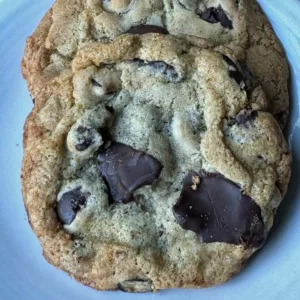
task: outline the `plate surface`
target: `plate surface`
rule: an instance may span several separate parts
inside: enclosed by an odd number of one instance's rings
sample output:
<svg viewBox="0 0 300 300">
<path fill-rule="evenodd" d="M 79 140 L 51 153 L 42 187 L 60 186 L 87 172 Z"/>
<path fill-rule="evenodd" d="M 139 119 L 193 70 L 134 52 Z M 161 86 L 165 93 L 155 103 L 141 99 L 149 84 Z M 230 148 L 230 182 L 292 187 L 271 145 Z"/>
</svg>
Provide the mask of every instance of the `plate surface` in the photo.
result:
<svg viewBox="0 0 300 300">
<path fill-rule="evenodd" d="M 199 290 L 176 290 L 162 291 L 155 294 L 134 295 L 117 292 L 97 292 L 74 281 L 63 272 L 54 268 L 43 259 L 41 248 L 28 223 L 21 196 L 20 173 L 22 154 L 22 128 L 26 117 L 33 106 L 20 72 L 20 65 L 26 37 L 31 34 L 41 18 L 54 1 L 50 0 L 0 0 L 0 192 L 0 300 L 52 300 L 79 299 L 92 300 L 101 299 L 118 300 L 121 296 L 123 300 L 130 299 L 148 300 L 153 299 L 181 299 L 192 300 L 196 299 L 215 300 L 256 299 L 275 300 L 279 299 L 292 300 L 300 299 L 300 167 L 300 160 L 300 34 L 300 0 L 263 0 L 259 1 L 272 23 L 285 48 L 289 60 L 291 72 L 291 116 L 287 132 L 293 151 L 294 160 L 292 180 L 288 194 L 279 210 L 274 227 L 265 247 L 255 255 L 241 273 L 228 283 L 214 288 Z"/>
</svg>

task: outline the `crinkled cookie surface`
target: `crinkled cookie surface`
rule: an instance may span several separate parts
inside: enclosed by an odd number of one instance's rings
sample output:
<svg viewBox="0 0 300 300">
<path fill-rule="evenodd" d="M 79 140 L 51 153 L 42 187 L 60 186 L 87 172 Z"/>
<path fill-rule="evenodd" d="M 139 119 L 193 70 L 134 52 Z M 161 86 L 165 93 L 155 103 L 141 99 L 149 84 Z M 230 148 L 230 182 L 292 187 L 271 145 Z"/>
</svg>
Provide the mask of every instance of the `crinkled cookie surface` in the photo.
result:
<svg viewBox="0 0 300 300">
<path fill-rule="evenodd" d="M 40 61 L 34 76 L 42 75 L 34 90 L 33 81 L 31 91 L 35 96 L 35 107 L 26 122 L 24 137 L 24 157 L 22 173 L 23 194 L 31 225 L 42 245 L 46 259 L 83 283 L 97 289 L 118 289 L 131 292 L 141 292 L 178 287 L 207 287 L 225 282 L 240 270 L 250 256 L 262 246 L 272 225 L 276 210 L 286 191 L 290 175 L 291 157 L 279 125 L 268 109 L 270 100 L 247 65 L 237 59 L 233 51 L 223 47 L 217 49 L 195 46 L 195 42 L 163 33 L 129 34 L 116 37 L 113 42 L 89 41 L 69 53 L 59 53 L 58 47 L 53 53 L 50 45 L 63 44 L 59 37 L 51 39 L 55 25 L 52 12 L 44 21 L 44 25 L 49 22 L 50 33 L 47 37 L 47 48 L 38 48 L 56 59 L 51 65 Z M 89 16 L 89 9 L 101 16 L 102 8 L 93 1 L 75 1 L 76 5 L 66 9 L 78 9 L 77 22 L 83 11 Z M 124 7 L 137 5 L 138 1 L 106 1 L 105 14 L 110 17 L 110 10 L 118 10 L 118 17 L 128 12 Z M 232 24 L 223 15 L 223 10 L 216 9 L 204 14 L 211 24 Z M 187 0 L 178 5 L 190 13 L 191 9 Z M 71 21 L 67 18 L 65 28 L 72 30 Z M 150 8 L 162 1 L 149 1 Z M 29 43 L 38 36 L 43 41 L 41 30 Z M 44 88 L 37 85 L 47 82 Z M 164 0 L 165 9 L 169 2 Z"/>
<path fill-rule="evenodd" d="M 127 32 L 140 34 L 144 32 L 154 31 L 162 33 L 183 36 L 196 45 L 211 48 L 226 46 L 232 50 L 239 60 L 246 63 L 251 71 L 260 82 L 269 99 L 268 111 L 272 113 L 283 127 L 287 121 L 289 101 L 287 85 L 288 69 L 283 51 L 270 25 L 255 0 L 113 0 L 71 0 L 67 2 L 63 0 L 57 0 L 53 7 L 49 11 L 33 35 L 28 40 L 23 63 L 23 73 L 28 83 L 33 99 L 48 81 L 70 65 L 71 61 L 82 46 L 92 42 L 108 42 Z"/>
</svg>

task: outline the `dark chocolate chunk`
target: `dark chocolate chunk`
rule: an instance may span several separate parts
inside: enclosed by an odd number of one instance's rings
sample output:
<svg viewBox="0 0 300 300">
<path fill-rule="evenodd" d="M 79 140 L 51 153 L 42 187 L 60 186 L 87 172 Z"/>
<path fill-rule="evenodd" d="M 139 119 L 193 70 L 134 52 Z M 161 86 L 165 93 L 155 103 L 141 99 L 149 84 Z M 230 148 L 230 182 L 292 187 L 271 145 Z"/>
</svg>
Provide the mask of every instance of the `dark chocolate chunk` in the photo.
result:
<svg viewBox="0 0 300 300">
<path fill-rule="evenodd" d="M 112 140 L 112 137 L 110 131 L 111 131 L 109 127 L 104 127 L 100 129 L 99 128 L 99 132 L 101 136 L 103 141 L 104 141 L 104 143 L 108 142 Z"/>
<path fill-rule="evenodd" d="M 173 81 L 177 80 L 179 76 L 174 67 L 162 61 L 153 61 L 148 63 L 155 71 L 160 73 L 164 75 L 168 80 L 169 81 Z"/>
<path fill-rule="evenodd" d="M 257 80 L 253 75 L 247 66 L 248 65 L 238 62 L 236 63 L 229 58 L 228 56 L 224 55 L 222 55 L 223 58 L 230 67 L 229 70 L 229 76 L 235 80 L 240 87 L 241 89 L 245 89 L 247 93 L 251 93 L 258 85 L 258 81 Z"/>
<path fill-rule="evenodd" d="M 243 89 L 247 86 L 246 85 L 244 81 L 244 76 L 242 72 L 240 72 L 240 69 L 237 64 L 233 61 L 227 56 L 226 55 L 222 55 L 223 58 L 230 67 L 229 72 L 229 76 L 235 80 L 238 85 L 239 85 L 241 89 Z"/>
<path fill-rule="evenodd" d="M 84 140 L 86 139 L 82 140 L 79 144 L 78 143 L 75 147 L 77 151 L 85 151 L 91 144 L 91 140 Z"/>
<path fill-rule="evenodd" d="M 82 140 L 81 143 L 76 145 L 75 147 L 77 151 L 85 151 L 91 144 L 91 140 Z"/>
<path fill-rule="evenodd" d="M 139 188 L 146 185 L 151 185 L 159 176 L 163 166 L 152 156 L 124 144 L 114 142 L 105 150 L 99 153 L 98 158 L 100 174 L 105 180 L 109 187 L 111 198 L 117 203 L 129 203 L 132 199 L 132 193 Z"/>
<path fill-rule="evenodd" d="M 243 75 L 244 80 L 245 84 L 245 88 L 247 92 L 248 93 L 249 93 L 255 89 L 259 84 L 258 80 L 257 80 L 251 72 L 247 65 L 243 63 L 239 63 L 239 67 L 240 71 Z"/>
<path fill-rule="evenodd" d="M 225 28 L 229 29 L 233 29 L 232 21 L 230 20 L 226 14 L 221 6 L 217 7 L 219 8 L 211 7 L 206 10 L 202 12 L 198 12 L 197 14 L 198 14 L 200 18 L 208 22 L 213 24 L 215 23 L 219 23 Z"/>
<path fill-rule="evenodd" d="M 71 191 L 67 192 L 66 192 L 58 202 L 57 205 L 57 213 L 59 218 L 63 224 L 67 224 L 68 225 L 72 223 L 76 216 L 76 215 L 80 210 L 86 203 L 86 198 L 90 195 L 86 193 L 82 193 L 81 187 L 79 187 Z"/>
<path fill-rule="evenodd" d="M 242 244 L 246 246 L 260 247 L 264 241 L 264 224 L 262 219 L 260 207 L 256 204 L 252 198 L 243 194 L 240 188 L 234 183 L 228 180 L 219 174 L 190 172 L 186 177 L 180 197 L 177 201 L 173 208 L 174 216 L 183 229 L 194 231 L 198 236 L 200 240 L 206 243 L 217 242 L 223 242 L 237 245 Z"/>
<path fill-rule="evenodd" d="M 234 126 L 237 122 L 236 118 L 233 118 L 231 117 L 227 119 L 227 124 L 229 127 Z"/>
<path fill-rule="evenodd" d="M 229 76 L 235 80 L 240 87 L 241 89 L 245 89 L 246 86 L 244 81 L 244 77 L 242 73 L 238 71 L 234 71 L 230 70 L 229 72 Z"/>
<path fill-rule="evenodd" d="M 133 34 L 141 35 L 151 33 L 156 33 L 165 34 L 165 35 L 169 34 L 168 30 L 162 27 L 153 25 L 142 24 L 140 25 L 132 26 L 128 31 L 127 29 L 126 33 Z"/>
<path fill-rule="evenodd" d="M 107 106 L 109 105 L 105 106 L 105 109 L 113 115 L 115 112 L 114 108 L 111 106 Z"/>
<path fill-rule="evenodd" d="M 79 134 L 81 134 L 85 133 L 88 129 L 87 128 L 83 126 L 79 126 L 76 130 Z"/>
<path fill-rule="evenodd" d="M 255 119 L 258 115 L 258 113 L 257 111 L 253 111 L 244 109 L 245 110 L 240 111 L 238 115 L 236 116 L 236 120 L 238 125 L 242 125 L 246 126 L 248 122 L 255 120 Z"/>
<path fill-rule="evenodd" d="M 93 134 L 92 129 L 81 126 L 80 125 L 77 129 L 78 136 L 78 140 L 75 146 L 76 150 L 79 151 L 84 151 L 94 143 L 93 138 Z"/>
<path fill-rule="evenodd" d="M 228 65 L 237 69 L 237 67 L 235 63 L 227 56 L 223 54 L 222 56 L 225 61 Z"/>
<path fill-rule="evenodd" d="M 173 66 L 170 65 L 162 61 L 146 61 L 138 59 L 134 59 L 134 62 L 138 62 L 138 66 L 140 67 L 149 66 L 151 69 L 153 73 L 159 73 L 166 77 L 166 78 L 169 82 L 178 81 L 179 77 L 179 75 Z"/>
</svg>

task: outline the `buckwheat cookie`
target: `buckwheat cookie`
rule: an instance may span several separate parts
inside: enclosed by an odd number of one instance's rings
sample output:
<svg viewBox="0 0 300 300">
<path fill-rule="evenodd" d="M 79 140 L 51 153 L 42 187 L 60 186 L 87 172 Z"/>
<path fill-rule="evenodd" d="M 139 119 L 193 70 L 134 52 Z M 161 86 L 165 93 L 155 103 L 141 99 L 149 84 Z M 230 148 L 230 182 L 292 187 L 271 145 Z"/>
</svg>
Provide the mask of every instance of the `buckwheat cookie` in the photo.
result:
<svg viewBox="0 0 300 300">
<path fill-rule="evenodd" d="M 93 42 L 108 42 L 125 33 L 136 34 L 142 34 L 152 32 L 185 36 L 196 45 L 208 48 L 223 47 L 229 47 L 241 62 L 245 62 L 264 88 L 270 101 L 268 109 L 277 119 L 283 127 L 287 120 L 289 102 L 287 86 L 288 74 L 288 68 L 283 51 L 270 25 L 255 0 L 112 0 L 57 0 L 45 17 L 33 35 L 28 39 L 23 64 L 23 73 L 28 83 L 33 99 L 49 79 L 57 75 L 68 66 L 79 50 L 83 45 Z"/>
<path fill-rule="evenodd" d="M 64 69 L 38 93 L 34 109 L 26 121 L 24 137 L 24 156 L 22 172 L 23 195 L 31 226 L 41 242 L 45 258 L 52 264 L 64 270 L 79 281 L 96 289 L 120 290 L 128 292 L 146 292 L 170 288 L 196 288 L 212 286 L 225 282 L 238 273 L 251 255 L 264 244 L 278 206 L 285 194 L 290 176 L 291 157 L 277 120 L 267 111 L 268 103 L 265 93 L 245 64 L 239 62 L 231 51 L 216 51 L 194 46 L 185 39 L 167 35 L 150 33 L 142 35 L 123 35 L 106 44 L 96 42 L 87 44 L 76 52 L 69 68 Z"/>
</svg>

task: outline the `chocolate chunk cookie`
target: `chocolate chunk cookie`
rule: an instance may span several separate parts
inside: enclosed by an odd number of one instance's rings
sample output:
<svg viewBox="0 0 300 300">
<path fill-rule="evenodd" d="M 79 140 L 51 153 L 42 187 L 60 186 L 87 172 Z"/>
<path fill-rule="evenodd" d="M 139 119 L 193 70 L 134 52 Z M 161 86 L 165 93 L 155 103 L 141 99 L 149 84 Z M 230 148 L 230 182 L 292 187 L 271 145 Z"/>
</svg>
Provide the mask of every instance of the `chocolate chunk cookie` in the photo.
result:
<svg viewBox="0 0 300 300">
<path fill-rule="evenodd" d="M 24 136 L 24 156 L 22 172 L 23 195 L 31 226 L 41 242 L 45 258 L 52 264 L 65 271 L 79 281 L 96 289 L 120 290 L 127 292 L 146 292 L 170 288 L 195 288 L 213 286 L 227 281 L 240 270 L 251 255 L 263 245 L 272 226 L 275 213 L 286 192 L 290 174 L 291 156 L 277 121 L 268 111 L 268 100 L 255 74 L 228 49 L 222 48 L 215 50 L 197 46 L 184 37 L 177 37 L 155 27 L 151 27 L 156 33 L 148 33 L 149 27 L 140 30 L 142 34 L 128 33 L 104 44 L 99 32 L 105 33 L 108 41 L 111 36 L 104 25 L 114 16 L 110 30 L 132 30 L 129 20 L 140 17 L 137 11 L 145 13 L 143 20 L 152 25 L 164 11 L 181 9 L 207 26 L 216 26 L 220 32 L 235 32 L 238 15 L 231 14 L 230 0 L 212 9 L 209 1 L 171 1 L 147 1 L 112 1 L 85 1 L 70 3 L 60 12 L 66 16 L 63 32 L 70 32 L 75 40 L 62 43 L 59 38 L 53 39 L 61 19 L 56 13 L 61 1 L 57 2 L 29 43 L 47 40 L 44 55 L 51 55 L 40 74 L 48 84 L 38 90 L 30 83 L 36 99 L 35 107 L 26 122 Z M 95 24 L 88 30 L 99 42 L 78 33 L 84 31 L 84 24 Z M 173 31 L 168 15 L 161 15 L 168 32 Z M 245 7 L 244 1 L 234 2 L 236 11 Z M 25 73 L 31 70 L 25 65 Z"/>
<path fill-rule="evenodd" d="M 267 94 L 269 100 L 268 111 L 273 114 L 283 128 L 287 119 L 289 102 L 287 86 L 288 74 L 288 68 L 283 51 L 270 25 L 255 0 L 225 0 L 221 1 L 211 0 L 100 0 L 70 0 L 66 6 L 65 0 L 57 0 L 45 17 L 33 35 L 28 39 L 23 62 L 23 74 L 27 81 L 31 93 L 34 98 L 39 90 L 50 80 L 68 67 L 80 48 L 91 42 L 104 42 L 112 41 L 124 33 L 137 35 L 149 33 L 167 34 L 183 36 L 195 45 L 208 48 L 221 48 L 226 47 L 232 50 L 242 65 L 246 63 L 252 74 L 256 77 Z"/>
</svg>

